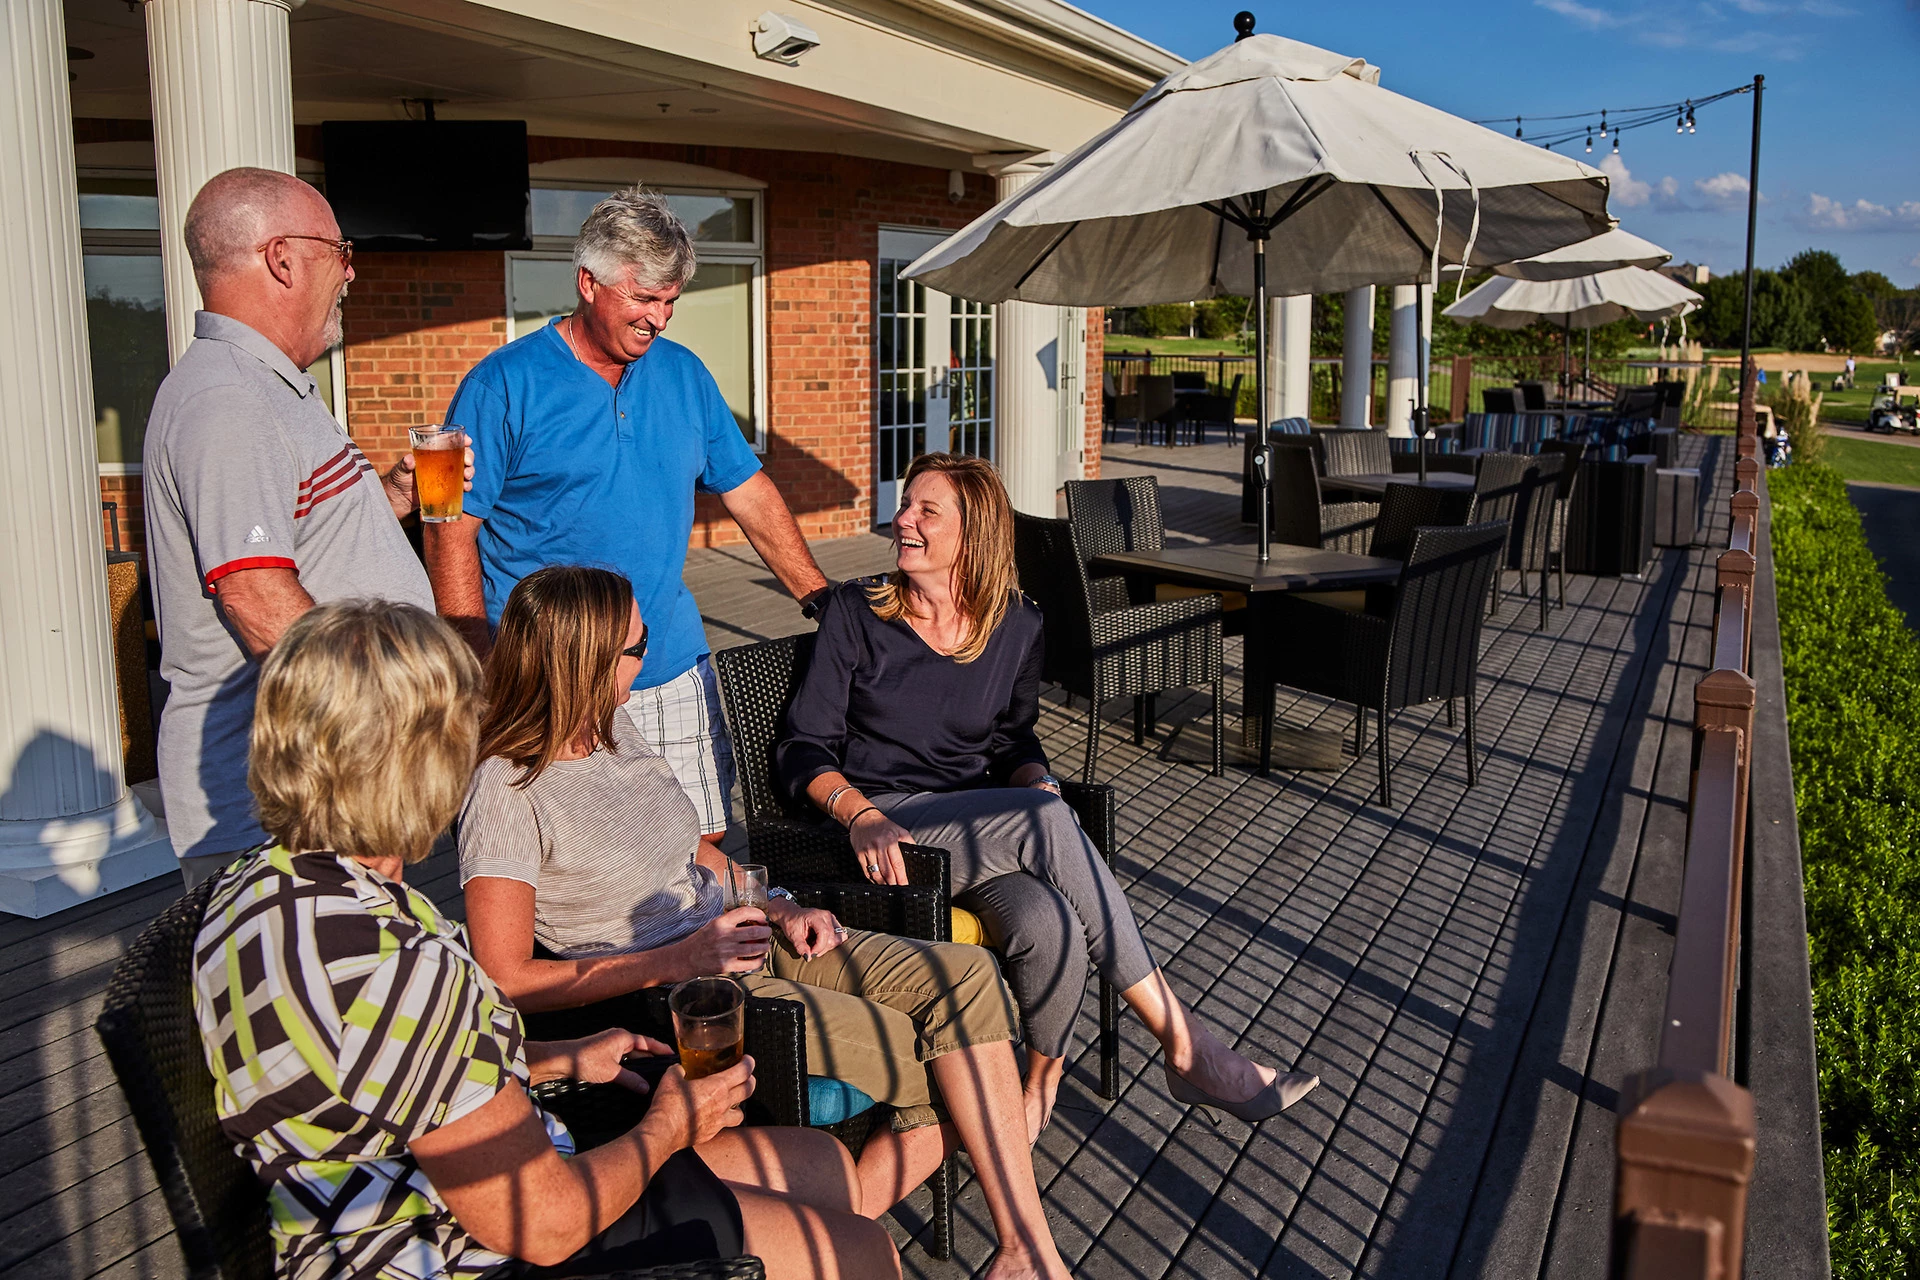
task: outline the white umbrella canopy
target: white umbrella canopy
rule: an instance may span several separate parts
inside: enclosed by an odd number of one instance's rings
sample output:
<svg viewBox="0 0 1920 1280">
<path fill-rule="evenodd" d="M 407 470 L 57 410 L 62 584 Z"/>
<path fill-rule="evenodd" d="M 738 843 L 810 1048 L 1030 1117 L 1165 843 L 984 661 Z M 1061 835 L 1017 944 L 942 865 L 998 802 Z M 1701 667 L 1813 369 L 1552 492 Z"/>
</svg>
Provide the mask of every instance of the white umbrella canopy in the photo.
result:
<svg viewBox="0 0 1920 1280">
<path fill-rule="evenodd" d="M 1657 268 L 1671 259 L 1671 252 L 1616 226 L 1599 236 L 1528 258 L 1494 267 L 1495 275 L 1530 281 L 1550 281 L 1570 279 L 1625 267 Z"/>
<path fill-rule="evenodd" d="M 1570 279 L 1535 281 L 1496 276 L 1469 292 L 1441 313 L 1451 319 L 1510 331 L 1544 320 L 1572 328 L 1591 328 L 1630 316 L 1649 321 L 1685 315 L 1697 309 L 1704 299 L 1699 294 L 1657 272 L 1631 266 Z"/>
<path fill-rule="evenodd" d="M 1269 227 L 1265 269 L 1267 290 L 1286 295 L 1335 292 L 1370 284 L 1412 283 L 1430 277 L 1437 238 L 1440 260 L 1487 267 L 1543 253 L 1606 232 L 1608 179 L 1600 171 L 1378 87 L 1379 72 L 1364 61 L 1273 35 L 1252 35 L 1174 73 L 1143 96 L 1125 116 L 1028 186 L 913 263 L 906 274 L 942 291 L 980 302 L 1011 300 L 1074 306 L 1149 304 L 1255 292 L 1254 255 L 1248 223 Z"/>
</svg>

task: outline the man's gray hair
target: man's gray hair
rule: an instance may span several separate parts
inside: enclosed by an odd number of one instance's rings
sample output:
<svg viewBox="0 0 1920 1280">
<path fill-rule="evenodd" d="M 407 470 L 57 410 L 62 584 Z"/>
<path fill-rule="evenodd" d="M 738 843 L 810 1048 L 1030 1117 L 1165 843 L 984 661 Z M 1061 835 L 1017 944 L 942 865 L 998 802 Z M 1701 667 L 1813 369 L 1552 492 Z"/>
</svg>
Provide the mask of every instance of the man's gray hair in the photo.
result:
<svg viewBox="0 0 1920 1280">
<path fill-rule="evenodd" d="M 207 181 L 191 201 L 184 224 L 184 240 L 197 281 L 203 286 L 243 263 L 269 237 L 306 229 L 288 221 L 301 201 L 318 194 L 310 185 L 295 176 L 263 168 L 239 167 L 219 173 Z"/>
<path fill-rule="evenodd" d="M 588 270 L 597 280 L 615 284 L 623 271 L 631 267 L 634 284 L 645 289 L 682 286 L 694 275 L 697 259 L 692 236 L 662 194 L 638 185 L 611 194 L 594 207 L 582 226 L 574 248 L 574 266 Z"/>
</svg>

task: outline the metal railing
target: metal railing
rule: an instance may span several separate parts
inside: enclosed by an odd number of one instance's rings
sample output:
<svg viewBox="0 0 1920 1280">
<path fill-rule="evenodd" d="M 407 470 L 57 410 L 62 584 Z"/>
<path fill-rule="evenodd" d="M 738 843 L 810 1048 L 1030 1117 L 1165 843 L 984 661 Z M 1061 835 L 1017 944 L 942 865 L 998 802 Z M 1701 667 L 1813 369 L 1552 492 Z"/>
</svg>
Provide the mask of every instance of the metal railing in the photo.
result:
<svg viewBox="0 0 1920 1280">
<path fill-rule="evenodd" d="M 1712 667 L 1694 688 L 1694 750 L 1684 874 L 1656 1067 L 1628 1078 L 1617 1135 L 1612 1275 L 1618 1280 L 1732 1280 L 1742 1274 L 1748 1187 L 1754 1167 L 1756 1132 L 1753 1095 L 1735 1081 L 1744 876 L 1748 849 L 1748 805 L 1757 696 L 1751 667 L 1755 577 L 1765 531 L 1760 492 L 1763 470 L 1750 423 L 1737 438 L 1731 538 L 1716 562 Z"/>
</svg>

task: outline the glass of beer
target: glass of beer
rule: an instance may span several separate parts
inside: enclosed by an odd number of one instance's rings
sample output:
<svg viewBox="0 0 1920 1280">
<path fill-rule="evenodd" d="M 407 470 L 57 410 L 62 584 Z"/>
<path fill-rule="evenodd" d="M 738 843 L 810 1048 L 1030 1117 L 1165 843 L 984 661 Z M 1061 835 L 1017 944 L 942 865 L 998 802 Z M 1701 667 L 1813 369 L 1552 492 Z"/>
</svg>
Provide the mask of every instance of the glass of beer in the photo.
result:
<svg viewBox="0 0 1920 1280">
<path fill-rule="evenodd" d="M 453 522 L 461 519 L 464 484 L 466 436 L 460 427 L 449 423 L 410 428 L 409 434 L 415 463 L 415 480 L 421 518 L 425 522 Z"/>
<path fill-rule="evenodd" d="M 770 880 L 767 867 L 763 865 L 731 863 L 728 870 L 725 905 L 728 911 L 739 907 L 753 907 L 765 912 L 770 902 L 768 891 Z M 771 946 L 757 973 L 770 973 Z"/>
<path fill-rule="evenodd" d="M 745 994 L 739 984 L 727 977 L 701 977 L 682 982 L 671 990 L 669 1002 L 681 1064 L 688 1079 L 696 1079 L 727 1070 L 737 1064 L 743 1055 Z"/>
</svg>

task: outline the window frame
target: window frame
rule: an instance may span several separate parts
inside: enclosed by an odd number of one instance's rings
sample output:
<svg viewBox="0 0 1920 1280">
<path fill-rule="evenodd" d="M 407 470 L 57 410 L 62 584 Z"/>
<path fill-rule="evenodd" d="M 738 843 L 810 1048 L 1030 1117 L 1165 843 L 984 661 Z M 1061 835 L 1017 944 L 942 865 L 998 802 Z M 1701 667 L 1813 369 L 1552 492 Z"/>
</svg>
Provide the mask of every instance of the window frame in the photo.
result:
<svg viewBox="0 0 1920 1280">
<path fill-rule="evenodd" d="M 754 435 L 747 441 L 755 454 L 764 456 L 768 447 L 768 348 L 764 219 L 766 211 L 763 189 L 673 184 L 647 184 L 664 195 L 712 196 L 750 201 L 753 241 L 718 241 L 696 244 L 697 260 L 718 265 L 743 265 L 749 268 L 749 331 Z M 516 336 L 513 310 L 513 261 L 572 261 L 576 236 L 533 234 L 531 250 L 505 251 L 505 318 L 510 341 Z M 534 179 L 530 189 L 587 191 L 605 194 L 618 187 L 609 182 Z"/>
</svg>

